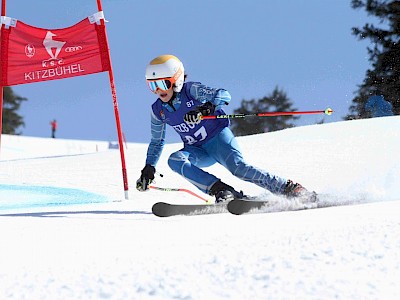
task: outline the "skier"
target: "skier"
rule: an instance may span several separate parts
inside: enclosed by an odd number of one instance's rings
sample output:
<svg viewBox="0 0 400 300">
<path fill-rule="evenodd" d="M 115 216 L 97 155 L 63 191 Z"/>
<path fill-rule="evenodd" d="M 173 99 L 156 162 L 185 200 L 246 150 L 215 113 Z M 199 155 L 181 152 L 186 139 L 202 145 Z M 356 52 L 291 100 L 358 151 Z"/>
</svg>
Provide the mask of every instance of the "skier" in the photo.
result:
<svg viewBox="0 0 400 300">
<path fill-rule="evenodd" d="M 238 198 L 246 198 L 242 191 L 238 192 L 231 186 L 223 182 L 215 176 L 201 169 L 212 165 L 217 162 L 225 167 L 235 176 L 243 180 L 251 182 L 276 194 L 291 198 L 300 197 L 305 200 L 316 201 L 316 193 L 308 191 L 301 185 L 259 169 L 246 163 L 243 158 L 236 139 L 229 127 L 229 119 L 223 118 L 212 120 L 202 120 L 202 116 L 213 115 L 225 115 L 222 107 L 229 104 L 231 97 L 228 91 L 218 88 L 212 88 L 197 82 L 185 82 L 184 66 L 178 58 L 172 55 L 161 55 L 150 62 L 146 69 L 146 79 L 149 89 L 159 97 L 152 105 L 151 118 L 151 141 L 148 147 L 146 163 L 136 184 L 137 190 L 142 191 L 148 190 L 156 172 L 155 168 L 161 154 L 165 141 L 166 124 L 171 125 L 180 136 L 183 142 L 183 148 L 169 156 L 168 163 L 171 169 L 181 175 L 203 192 L 215 197 L 215 203 L 228 201 Z"/>
<path fill-rule="evenodd" d="M 54 121 L 53 119 L 50 123 L 51 127 L 51 137 L 54 138 L 55 138 L 55 134 L 57 129 L 57 122 L 55 118 Z"/>
</svg>

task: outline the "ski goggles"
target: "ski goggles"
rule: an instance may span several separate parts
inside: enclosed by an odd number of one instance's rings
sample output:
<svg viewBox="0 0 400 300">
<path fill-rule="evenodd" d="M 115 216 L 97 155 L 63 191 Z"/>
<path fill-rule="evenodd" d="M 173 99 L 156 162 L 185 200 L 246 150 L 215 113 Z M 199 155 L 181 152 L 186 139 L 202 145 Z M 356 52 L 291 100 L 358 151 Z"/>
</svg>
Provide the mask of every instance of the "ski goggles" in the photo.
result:
<svg viewBox="0 0 400 300">
<path fill-rule="evenodd" d="M 174 84 L 182 74 L 182 70 L 179 68 L 177 72 L 175 73 L 173 77 L 164 78 L 152 79 L 147 79 L 146 81 L 150 90 L 154 93 L 159 89 L 166 92 L 172 88 Z"/>
<path fill-rule="evenodd" d="M 147 83 L 150 90 L 154 93 L 156 93 L 157 89 L 159 89 L 166 92 L 166 91 L 170 90 L 175 82 L 176 81 L 172 79 L 174 78 L 162 78 L 164 79 L 148 80 L 147 79 Z"/>
</svg>

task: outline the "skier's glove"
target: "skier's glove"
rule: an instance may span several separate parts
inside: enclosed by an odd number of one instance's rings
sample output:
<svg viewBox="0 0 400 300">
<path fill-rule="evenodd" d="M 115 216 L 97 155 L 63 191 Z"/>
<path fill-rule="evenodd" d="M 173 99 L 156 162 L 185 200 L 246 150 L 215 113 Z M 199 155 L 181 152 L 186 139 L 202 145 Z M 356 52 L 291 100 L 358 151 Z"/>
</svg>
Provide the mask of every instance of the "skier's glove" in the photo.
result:
<svg viewBox="0 0 400 300">
<path fill-rule="evenodd" d="M 154 177 L 156 171 L 154 167 L 148 164 L 146 164 L 146 166 L 142 169 L 140 178 L 136 181 L 136 189 L 139 191 L 145 191 L 149 189 L 149 186 L 154 179 L 155 175 Z"/>
<path fill-rule="evenodd" d="M 190 111 L 184 115 L 184 121 L 188 124 L 198 124 L 202 121 L 202 116 L 206 116 L 211 114 L 214 113 L 215 109 L 215 105 L 210 102 L 207 102 L 202 105 L 191 111 Z"/>
</svg>

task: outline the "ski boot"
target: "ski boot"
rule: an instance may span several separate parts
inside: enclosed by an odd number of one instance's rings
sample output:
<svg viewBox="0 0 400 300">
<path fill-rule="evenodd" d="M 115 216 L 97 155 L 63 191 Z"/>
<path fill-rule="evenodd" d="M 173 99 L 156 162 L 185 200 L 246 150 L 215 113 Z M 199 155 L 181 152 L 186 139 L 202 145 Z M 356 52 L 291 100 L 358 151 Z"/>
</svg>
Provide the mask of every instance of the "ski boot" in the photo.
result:
<svg viewBox="0 0 400 300">
<path fill-rule="evenodd" d="M 294 199 L 294 198 L 298 199 L 302 202 L 304 203 L 309 202 L 317 202 L 318 198 L 316 192 L 311 192 L 309 191 L 300 184 L 296 183 L 292 182 L 294 181 L 288 180 L 284 189 L 283 193 L 282 193 L 285 197 Z"/>
<path fill-rule="evenodd" d="M 235 199 L 241 199 L 245 198 L 245 197 L 242 191 L 238 192 L 232 187 L 226 184 L 219 180 L 215 183 L 214 183 L 210 190 L 209 194 L 216 197 L 215 202 L 215 203 L 219 203 L 228 202 Z"/>
</svg>

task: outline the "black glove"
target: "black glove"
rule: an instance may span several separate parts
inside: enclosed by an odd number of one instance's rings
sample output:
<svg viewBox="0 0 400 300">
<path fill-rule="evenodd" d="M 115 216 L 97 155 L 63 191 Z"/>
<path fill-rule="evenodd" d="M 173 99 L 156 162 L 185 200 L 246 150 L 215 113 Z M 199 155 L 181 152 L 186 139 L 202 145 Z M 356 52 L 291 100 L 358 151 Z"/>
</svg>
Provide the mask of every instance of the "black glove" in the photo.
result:
<svg viewBox="0 0 400 300">
<path fill-rule="evenodd" d="M 156 177 L 154 176 L 156 171 L 154 167 L 148 164 L 146 164 L 146 166 L 142 169 L 140 178 L 136 181 L 136 189 L 139 191 L 145 191 L 149 189 L 149 186 L 154 179 Z"/>
<path fill-rule="evenodd" d="M 188 124 L 198 124 L 202 121 L 202 116 L 206 116 L 211 114 L 214 113 L 215 109 L 215 105 L 210 102 L 206 102 L 192 111 L 190 111 L 184 115 L 184 121 Z"/>
</svg>

